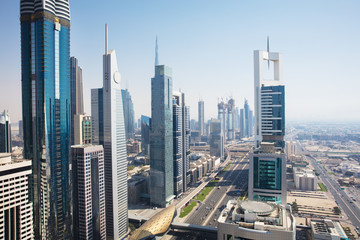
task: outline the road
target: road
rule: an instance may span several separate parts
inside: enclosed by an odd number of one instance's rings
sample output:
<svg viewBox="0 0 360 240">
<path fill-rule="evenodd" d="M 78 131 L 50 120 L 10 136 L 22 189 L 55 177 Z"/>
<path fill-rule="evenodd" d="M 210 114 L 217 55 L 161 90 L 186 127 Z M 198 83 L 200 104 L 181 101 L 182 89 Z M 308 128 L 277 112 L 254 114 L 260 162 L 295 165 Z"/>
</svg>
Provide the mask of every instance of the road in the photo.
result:
<svg viewBox="0 0 360 240">
<path fill-rule="evenodd" d="M 240 159 L 235 160 L 231 163 L 230 168 L 226 172 L 216 188 L 214 188 L 203 202 L 199 202 L 199 205 L 189 214 L 191 214 L 186 220 L 187 224 L 188 223 L 199 225 L 204 225 L 205 223 L 209 226 L 214 226 L 214 221 L 213 220 L 219 213 L 219 209 L 223 208 L 223 203 L 233 198 L 238 197 L 236 193 L 240 185 L 243 186 L 244 182 L 248 183 L 247 182 L 247 169 L 245 169 L 248 163 L 248 154 Z M 221 203 L 219 206 L 219 202 Z"/>
<path fill-rule="evenodd" d="M 341 187 L 337 181 L 331 177 L 323 167 L 319 164 L 315 158 L 309 155 L 307 155 L 316 171 L 319 173 L 322 180 L 327 189 L 331 192 L 340 208 L 346 213 L 349 219 L 355 227 L 360 227 L 360 210 L 356 204 L 355 205 L 353 201 L 342 189 L 341 191 Z"/>
</svg>

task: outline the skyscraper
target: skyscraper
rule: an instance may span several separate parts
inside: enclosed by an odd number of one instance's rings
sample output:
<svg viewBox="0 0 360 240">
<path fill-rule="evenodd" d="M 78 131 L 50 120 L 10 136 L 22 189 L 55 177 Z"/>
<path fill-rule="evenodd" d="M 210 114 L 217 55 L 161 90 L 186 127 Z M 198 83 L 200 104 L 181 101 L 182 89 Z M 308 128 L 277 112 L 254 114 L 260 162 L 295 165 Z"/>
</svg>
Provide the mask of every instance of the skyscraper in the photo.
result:
<svg viewBox="0 0 360 240">
<path fill-rule="evenodd" d="M 230 140 L 234 140 L 235 138 L 235 100 L 232 98 L 230 98 L 227 103 L 227 139 Z"/>
<path fill-rule="evenodd" d="M 4 110 L 3 114 L 0 115 L 0 152 L 10 153 L 12 152 L 11 135 L 11 131 L 10 118 L 8 112 Z M 19 128 L 20 130 L 20 125 Z"/>
<path fill-rule="evenodd" d="M 146 155 L 150 153 L 150 148 L 149 150 L 150 144 L 150 136 L 151 122 L 151 118 L 147 116 L 141 115 L 141 143 L 142 153 L 143 151 Z"/>
<path fill-rule="evenodd" d="M 172 79 L 172 69 L 164 65 L 155 65 L 155 75 L 151 80 L 151 122 L 150 145 L 150 203 L 155 206 L 165 207 L 174 199 L 173 170 L 173 130 Z M 158 59 L 158 54 L 156 50 L 156 59 Z"/>
<path fill-rule="evenodd" d="M 129 89 L 122 89 L 121 92 L 122 92 L 123 108 L 124 114 L 125 126 L 126 138 L 129 139 L 134 139 L 135 130 L 134 125 L 135 125 L 135 121 L 133 103 L 131 96 L 128 90 Z"/>
<path fill-rule="evenodd" d="M 245 126 L 245 116 L 244 109 L 240 109 L 240 138 L 244 138 L 245 136 L 246 127 Z"/>
<path fill-rule="evenodd" d="M 263 51 L 256 50 L 254 54 L 255 116 L 255 142 L 254 151 L 250 156 L 249 179 L 249 199 L 261 199 L 267 201 L 271 201 L 286 204 L 286 157 L 284 153 L 285 117 L 285 90 L 282 81 L 282 54 L 273 52 Z M 263 79 L 263 65 L 265 60 L 274 62 L 274 77 L 270 80 Z"/>
<path fill-rule="evenodd" d="M 75 144 L 77 144 L 73 142 L 76 137 L 79 138 L 79 136 L 74 136 L 75 133 L 74 130 L 75 123 L 74 122 L 76 115 L 83 115 L 84 113 L 83 100 L 83 91 L 82 70 L 78 65 L 78 61 L 75 57 L 71 57 L 70 60 L 70 93 L 71 111 L 70 115 L 71 121 L 71 145 Z M 76 118 L 80 118 L 79 116 Z"/>
<path fill-rule="evenodd" d="M 185 105 L 185 94 L 180 92 L 173 92 L 173 128 L 174 164 L 174 193 L 177 197 L 187 190 L 187 185 L 190 181 L 189 176 L 190 165 L 189 161 L 190 149 L 190 130 L 189 125 L 190 117 L 189 112 L 189 107 Z"/>
<path fill-rule="evenodd" d="M 220 157 L 222 160 L 224 157 L 224 138 L 221 126 L 221 121 L 218 119 L 211 119 L 210 126 L 210 137 L 209 141 L 210 145 L 210 155 L 213 156 Z"/>
<path fill-rule="evenodd" d="M 104 168 L 104 155 L 103 146 L 99 145 L 76 145 L 71 147 L 72 157 L 72 171 L 73 175 L 72 179 L 73 191 L 73 213 L 74 239 L 97 239 L 106 240 L 105 197 Z"/>
<path fill-rule="evenodd" d="M 220 120 L 221 124 L 221 128 L 224 138 L 224 142 L 227 135 L 227 107 L 225 102 L 224 101 L 220 101 L 222 102 L 218 103 L 218 119 Z"/>
<path fill-rule="evenodd" d="M 34 225 L 35 239 L 70 239 L 72 234 L 70 209 L 71 203 L 71 195 L 69 171 L 70 141 L 70 20 L 69 0 L 20 0 L 21 40 L 21 58 L 22 104 L 24 139 L 24 157 L 32 160 L 32 175 L 30 179 L 30 193 L 34 208 Z"/>
<path fill-rule="evenodd" d="M 0 203 L 0 239 L 21 240 L 29 240 L 34 239 L 33 232 L 33 205 L 29 198 L 29 177 L 32 171 L 31 168 L 31 160 L 20 159 L 12 160 L 10 153 L 0 153 L 0 163 L 1 161 L 0 170 Z"/>
<path fill-rule="evenodd" d="M 198 103 L 198 120 L 199 130 L 201 135 L 204 135 L 204 101 L 202 100 L 201 99 Z"/>
<path fill-rule="evenodd" d="M 106 233 L 108 239 L 118 239 L 122 238 L 127 234 L 128 228 L 127 204 L 128 200 L 127 193 L 127 161 L 126 144 L 123 107 L 120 84 L 121 76 L 118 70 L 116 55 L 115 50 L 108 50 L 107 35 L 107 25 L 106 27 L 105 53 L 103 56 L 103 88 L 99 89 L 92 89 L 92 122 L 93 144 L 102 144 L 104 148 L 105 182 L 106 208 Z"/>
<path fill-rule="evenodd" d="M 92 137 L 91 118 L 90 116 L 84 115 L 75 115 L 74 118 L 73 133 L 74 131 L 74 145 L 91 144 Z"/>
</svg>

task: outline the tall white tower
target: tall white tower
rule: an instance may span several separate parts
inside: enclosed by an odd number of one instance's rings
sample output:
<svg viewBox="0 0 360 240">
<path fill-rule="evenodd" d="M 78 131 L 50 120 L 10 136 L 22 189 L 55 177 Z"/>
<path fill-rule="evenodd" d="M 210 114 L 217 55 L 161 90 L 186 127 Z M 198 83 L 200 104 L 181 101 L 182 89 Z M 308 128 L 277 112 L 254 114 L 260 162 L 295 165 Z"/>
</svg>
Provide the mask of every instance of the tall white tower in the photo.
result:
<svg viewBox="0 0 360 240">
<path fill-rule="evenodd" d="M 92 117 L 93 139 L 95 144 L 102 144 L 104 148 L 105 184 L 106 220 L 106 227 L 107 239 L 112 239 L 116 240 L 121 239 L 127 234 L 128 228 L 128 217 L 127 212 L 128 208 L 127 185 L 127 160 L 125 132 L 122 97 L 120 85 L 121 77 L 118 68 L 115 50 L 108 50 L 107 35 L 107 25 L 106 28 L 106 36 L 105 53 L 103 56 L 103 88 L 97 89 L 92 89 Z"/>
</svg>

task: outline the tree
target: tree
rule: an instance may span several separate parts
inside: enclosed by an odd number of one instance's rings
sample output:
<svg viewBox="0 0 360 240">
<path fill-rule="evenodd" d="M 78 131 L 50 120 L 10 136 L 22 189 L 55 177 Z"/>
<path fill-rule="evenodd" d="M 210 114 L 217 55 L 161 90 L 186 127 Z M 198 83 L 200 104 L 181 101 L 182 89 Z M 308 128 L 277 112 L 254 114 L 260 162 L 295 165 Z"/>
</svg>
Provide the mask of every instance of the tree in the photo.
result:
<svg viewBox="0 0 360 240">
<path fill-rule="evenodd" d="M 295 200 L 292 204 L 292 209 L 294 213 L 297 213 L 298 211 L 298 206 Z"/>
<path fill-rule="evenodd" d="M 341 209 L 337 206 L 336 205 L 333 209 L 333 211 L 336 215 L 340 215 L 341 213 Z"/>
</svg>

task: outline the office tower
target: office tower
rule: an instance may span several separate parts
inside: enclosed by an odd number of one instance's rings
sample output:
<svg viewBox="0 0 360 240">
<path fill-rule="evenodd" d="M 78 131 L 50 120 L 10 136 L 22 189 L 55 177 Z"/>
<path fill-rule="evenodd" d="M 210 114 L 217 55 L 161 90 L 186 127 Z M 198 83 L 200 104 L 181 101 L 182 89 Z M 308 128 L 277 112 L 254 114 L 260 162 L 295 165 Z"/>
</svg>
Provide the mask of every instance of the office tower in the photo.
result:
<svg viewBox="0 0 360 240">
<path fill-rule="evenodd" d="M 21 137 L 22 139 L 23 135 L 23 121 L 21 120 L 20 119 L 18 123 L 19 131 L 19 137 Z"/>
<path fill-rule="evenodd" d="M 245 136 L 245 128 L 246 130 L 245 123 L 245 116 L 244 109 L 240 109 L 240 138 L 244 138 Z"/>
<path fill-rule="evenodd" d="M 30 179 L 30 195 L 34 208 L 34 225 L 35 239 L 70 239 L 72 234 L 71 227 L 71 194 L 69 170 L 70 142 L 70 34 L 70 13 L 68 0 L 20 0 L 21 40 L 21 59 L 22 105 L 24 137 L 24 157 L 32 160 L 32 167 L 33 173 Z"/>
<path fill-rule="evenodd" d="M 251 119 L 250 116 L 250 110 L 247 99 L 245 99 L 244 107 L 245 125 L 245 137 L 249 137 L 251 136 L 250 131 L 251 133 L 250 127 L 250 123 Z"/>
<path fill-rule="evenodd" d="M 285 93 L 284 86 L 282 82 L 282 55 L 279 53 L 258 50 L 254 52 L 254 60 L 255 114 L 255 142 L 254 151 L 250 156 L 249 179 L 249 199 L 258 199 L 285 204 L 287 203 L 286 196 L 286 156 L 284 152 L 285 118 Z M 270 80 L 263 79 L 263 69 L 264 61 L 272 61 L 274 64 L 274 77 Z"/>
<path fill-rule="evenodd" d="M 99 239 L 106 240 L 105 197 L 104 166 L 104 153 L 102 145 L 75 145 L 71 147 L 72 163 L 72 167 L 73 205 L 73 217 L 74 239 Z"/>
<path fill-rule="evenodd" d="M 183 193 L 183 160 L 183 148 L 182 143 L 183 145 L 182 137 L 183 139 L 182 132 L 182 100 L 180 92 L 173 92 L 173 148 L 174 164 L 173 169 L 174 167 L 174 195 L 179 196 Z"/>
<path fill-rule="evenodd" d="M 201 99 L 198 103 L 198 120 L 199 130 L 201 135 L 204 135 L 204 101 L 202 100 Z"/>
<path fill-rule="evenodd" d="M 74 131 L 74 145 L 91 144 L 92 137 L 91 118 L 90 116 L 84 115 L 75 115 L 74 118 L 73 133 Z"/>
<path fill-rule="evenodd" d="M 133 105 L 132 99 L 128 89 L 122 89 L 121 92 L 122 92 L 123 108 L 124 114 L 125 126 L 126 138 L 129 139 L 134 139 L 135 131 L 134 125 L 135 126 L 135 120 Z"/>
<path fill-rule="evenodd" d="M 11 159 L 11 153 L 0 153 L 0 190 L 1 188 L 0 195 L 0 239 L 8 239 L 27 240 L 34 239 L 33 232 L 33 205 L 29 198 L 29 177 L 32 171 L 31 168 L 31 161 L 23 159 Z"/>
<path fill-rule="evenodd" d="M 218 119 L 220 120 L 221 124 L 221 129 L 224 137 L 224 141 L 226 140 L 227 132 L 227 106 L 225 102 L 224 101 L 220 101 L 222 102 L 218 103 Z"/>
<path fill-rule="evenodd" d="M 147 155 L 150 153 L 150 136 L 151 122 L 151 118 L 147 116 L 142 115 L 141 118 L 141 144 L 142 152 Z"/>
<path fill-rule="evenodd" d="M 71 128 L 71 145 L 77 144 L 79 144 L 74 142 L 74 138 L 79 138 L 79 136 L 74 137 L 75 133 L 74 131 L 75 129 L 75 118 L 80 118 L 75 116 L 78 115 L 83 115 L 84 113 L 83 100 L 83 91 L 82 70 L 78 65 L 78 61 L 75 57 L 71 57 L 70 60 L 70 103 L 71 108 L 70 112 Z"/>
<path fill-rule="evenodd" d="M 185 105 L 185 94 L 180 92 L 173 92 L 173 135 L 174 175 L 174 193 L 177 197 L 187 190 L 187 185 L 190 180 L 190 173 L 189 175 L 190 165 L 189 159 L 190 153 L 190 131 L 189 126 L 190 114 L 189 116 L 190 111 L 189 107 Z"/>
<path fill-rule="evenodd" d="M 232 98 L 230 98 L 227 103 L 226 108 L 227 106 L 227 119 L 226 117 L 227 123 L 227 139 L 230 140 L 234 140 L 235 138 L 235 100 Z"/>
<path fill-rule="evenodd" d="M 174 197 L 173 174 L 173 129 L 172 96 L 172 77 L 171 68 L 164 65 L 155 65 L 155 75 L 151 80 L 151 104 L 152 108 L 150 142 L 150 203 L 155 206 L 164 207 L 171 203 Z M 156 59 L 158 59 L 158 55 L 156 51 Z"/>
<path fill-rule="evenodd" d="M 249 111 L 249 119 L 248 123 L 249 137 L 252 137 L 254 134 L 254 115 L 252 110 L 250 108 Z"/>
<path fill-rule="evenodd" d="M 3 114 L 0 115 L 0 152 L 10 153 L 12 152 L 11 135 L 11 129 L 10 118 L 8 112 L 4 110 Z"/>
<path fill-rule="evenodd" d="M 236 107 L 235 110 L 235 131 L 239 132 L 240 130 L 240 112 L 238 107 Z"/>
<path fill-rule="evenodd" d="M 222 160 L 224 157 L 224 135 L 221 126 L 221 120 L 217 119 L 211 119 L 210 126 L 210 141 L 209 139 L 210 147 L 210 155 L 213 156 L 220 157 Z"/>
<path fill-rule="evenodd" d="M 190 129 L 193 130 L 197 130 L 197 123 L 195 119 L 191 119 L 190 122 Z"/>
<path fill-rule="evenodd" d="M 92 89 L 91 94 L 93 144 L 99 145 L 103 145 L 104 149 L 105 185 L 106 205 L 106 233 L 108 239 L 118 239 L 122 238 L 127 234 L 128 228 L 127 204 L 128 200 L 127 193 L 127 161 L 126 144 L 123 107 L 120 84 L 121 76 L 118 70 L 116 55 L 115 50 L 108 50 L 107 33 L 107 25 L 106 28 L 105 54 L 103 56 L 103 88 L 97 89 Z"/>
</svg>

